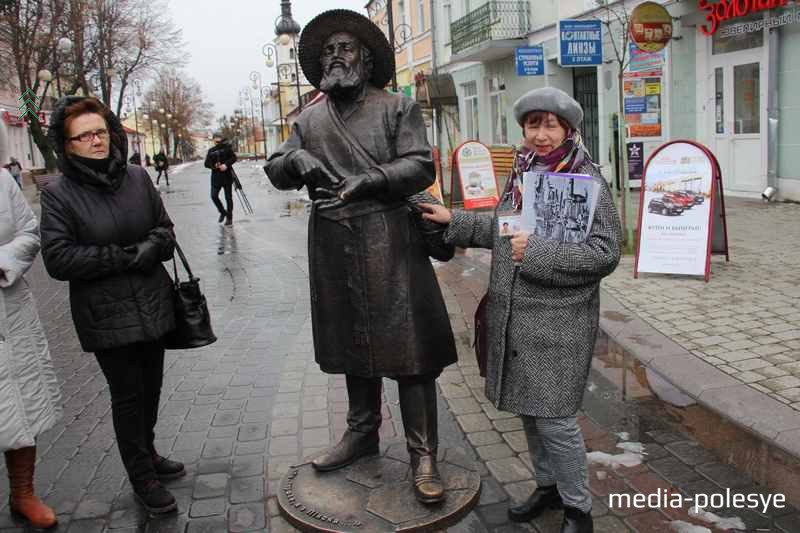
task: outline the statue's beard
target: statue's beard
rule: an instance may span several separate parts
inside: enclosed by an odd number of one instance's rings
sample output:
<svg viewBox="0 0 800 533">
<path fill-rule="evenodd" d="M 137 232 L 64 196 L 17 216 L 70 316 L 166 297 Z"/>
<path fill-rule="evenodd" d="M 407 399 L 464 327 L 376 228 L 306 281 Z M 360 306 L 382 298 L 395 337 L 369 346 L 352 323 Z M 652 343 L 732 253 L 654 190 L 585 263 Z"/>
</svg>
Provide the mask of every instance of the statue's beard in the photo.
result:
<svg viewBox="0 0 800 533">
<path fill-rule="evenodd" d="M 363 63 L 359 63 L 351 68 L 332 68 L 325 69 L 320 85 L 320 90 L 335 97 L 345 97 L 358 92 L 363 86 L 365 80 Z"/>
</svg>

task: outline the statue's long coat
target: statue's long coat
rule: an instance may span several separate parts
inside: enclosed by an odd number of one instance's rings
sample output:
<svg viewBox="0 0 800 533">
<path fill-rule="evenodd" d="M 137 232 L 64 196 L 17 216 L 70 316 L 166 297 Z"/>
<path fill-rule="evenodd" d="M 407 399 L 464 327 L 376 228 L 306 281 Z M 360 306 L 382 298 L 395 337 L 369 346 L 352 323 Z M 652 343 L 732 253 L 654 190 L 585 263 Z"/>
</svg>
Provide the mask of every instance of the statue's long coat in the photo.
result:
<svg viewBox="0 0 800 533">
<path fill-rule="evenodd" d="M 309 223 L 309 253 L 312 319 L 316 360 L 324 372 L 353 374 L 366 377 L 432 374 L 457 360 L 448 314 L 428 255 L 405 201 L 407 197 L 429 186 L 434 180 L 434 167 L 421 112 L 417 104 L 407 97 L 396 95 L 368 86 L 358 99 L 357 106 L 345 116 L 341 115 L 328 97 L 303 111 L 293 126 L 292 134 L 269 159 L 266 170 L 271 182 L 280 189 L 308 187 L 311 198 L 315 198 L 314 188 L 325 185 L 299 181 L 289 166 L 289 155 L 302 148 L 318 158 L 333 175 L 344 179 L 367 171 L 383 173 L 388 188 L 374 197 L 351 202 L 340 208 L 327 211 L 312 210 Z"/>
</svg>

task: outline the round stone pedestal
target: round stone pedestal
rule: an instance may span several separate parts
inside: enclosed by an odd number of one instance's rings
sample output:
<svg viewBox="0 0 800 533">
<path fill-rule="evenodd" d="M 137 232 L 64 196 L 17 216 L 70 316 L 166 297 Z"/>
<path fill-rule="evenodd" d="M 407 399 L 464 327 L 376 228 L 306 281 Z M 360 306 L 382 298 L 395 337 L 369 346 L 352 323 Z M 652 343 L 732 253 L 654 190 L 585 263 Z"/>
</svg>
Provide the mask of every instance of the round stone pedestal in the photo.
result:
<svg viewBox="0 0 800 533">
<path fill-rule="evenodd" d="M 281 512 L 288 521 L 302 531 L 373 532 L 401 531 L 408 532 L 439 530 L 456 523 L 474 507 L 480 494 L 480 479 L 475 462 L 458 449 L 440 450 L 438 464 L 445 486 L 445 500 L 436 504 L 421 504 L 414 496 L 410 464 L 405 441 L 397 441 L 381 447 L 382 454 L 360 459 L 353 464 L 335 471 L 322 473 L 315 471 L 309 462 L 291 467 L 281 481 L 278 501 Z"/>
</svg>

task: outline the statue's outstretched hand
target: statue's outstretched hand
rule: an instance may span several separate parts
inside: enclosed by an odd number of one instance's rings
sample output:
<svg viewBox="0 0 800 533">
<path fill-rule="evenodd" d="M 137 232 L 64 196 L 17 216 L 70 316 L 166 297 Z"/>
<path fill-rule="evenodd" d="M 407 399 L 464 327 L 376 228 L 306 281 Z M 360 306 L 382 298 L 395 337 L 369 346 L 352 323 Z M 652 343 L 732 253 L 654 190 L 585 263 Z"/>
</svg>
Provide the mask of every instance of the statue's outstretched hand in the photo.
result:
<svg viewBox="0 0 800 533">
<path fill-rule="evenodd" d="M 290 157 L 290 161 L 291 167 L 298 178 L 300 178 L 307 186 L 311 190 L 321 187 L 336 187 L 340 184 L 341 180 L 329 172 L 321 161 L 306 150 L 300 149 L 293 152 Z"/>
<path fill-rule="evenodd" d="M 323 210 L 334 209 L 342 206 L 352 200 L 362 198 L 380 189 L 386 179 L 381 175 L 379 176 L 368 173 L 362 173 L 347 178 L 337 186 L 329 189 L 321 188 L 316 188 L 316 193 L 322 198 L 328 198 L 318 201 L 318 209 Z"/>
</svg>

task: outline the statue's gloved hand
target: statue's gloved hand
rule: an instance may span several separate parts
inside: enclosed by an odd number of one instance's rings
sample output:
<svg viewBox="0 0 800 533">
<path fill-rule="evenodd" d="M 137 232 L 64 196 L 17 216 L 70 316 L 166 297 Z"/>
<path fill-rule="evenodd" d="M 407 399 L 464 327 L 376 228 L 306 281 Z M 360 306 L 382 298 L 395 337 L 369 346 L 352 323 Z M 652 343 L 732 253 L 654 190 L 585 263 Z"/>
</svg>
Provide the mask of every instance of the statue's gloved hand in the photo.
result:
<svg viewBox="0 0 800 533">
<path fill-rule="evenodd" d="M 329 189 L 319 188 L 315 191 L 320 198 L 328 198 L 318 202 L 318 209 L 323 210 L 332 209 L 340 207 L 344 205 L 350 201 L 369 196 L 384 189 L 386 184 L 386 179 L 384 175 L 379 172 L 375 171 L 355 175 L 347 178 L 335 189 Z"/>
<path fill-rule="evenodd" d="M 298 149 L 291 153 L 289 162 L 290 167 L 297 177 L 305 183 L 309 190 L 314 190 L 318 188 L 334 188 L 340 185 L 340 179 L 329 172 L 321 161 L 309 152 L 302 149 Z"/>
</svg>

